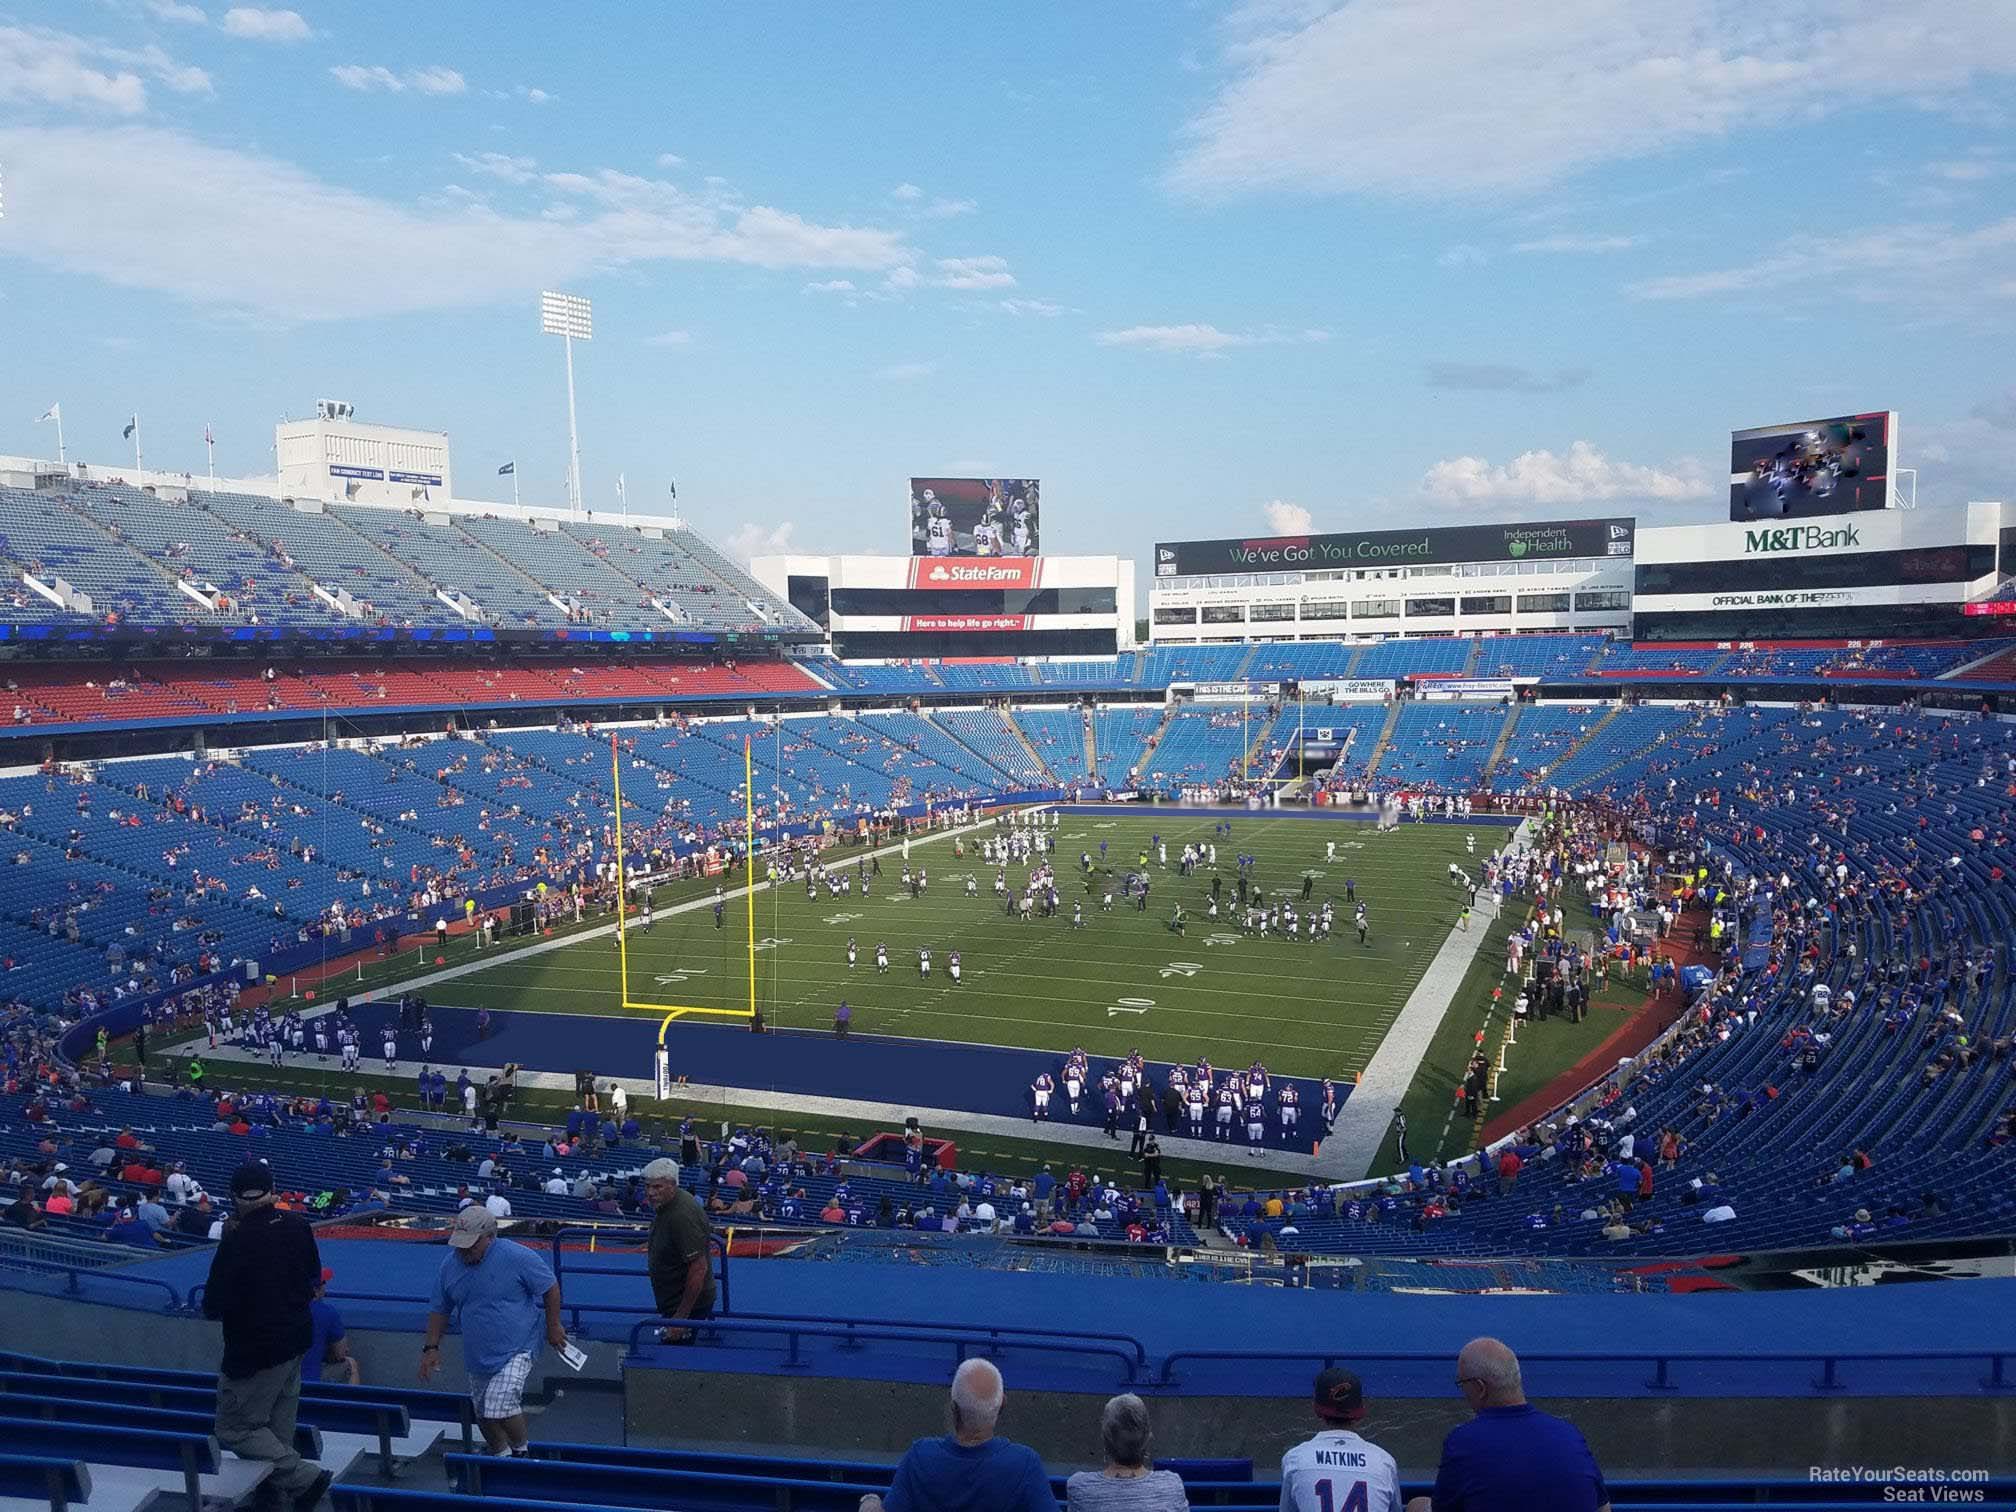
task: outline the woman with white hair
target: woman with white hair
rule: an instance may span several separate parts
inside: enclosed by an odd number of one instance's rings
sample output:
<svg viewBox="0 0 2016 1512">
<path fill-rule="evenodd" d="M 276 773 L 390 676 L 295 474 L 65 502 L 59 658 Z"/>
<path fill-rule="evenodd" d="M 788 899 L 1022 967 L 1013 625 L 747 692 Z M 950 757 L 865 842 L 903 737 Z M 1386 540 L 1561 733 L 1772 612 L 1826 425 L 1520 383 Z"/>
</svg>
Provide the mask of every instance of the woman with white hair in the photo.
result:
<svg viewBox="0 0 2016 1512">
<path fill-rule="evenodd" d="M 1153 1470 L 1150 1455 L 1152 1434 L 1147 1407 L 1139 1396 L 1127 1392 L 1109 1399 L 1102 1412 L 1100 1428 L 1105 1464 L 1103 1470 L 1074 1473 L 1067 1481 L 1067 1512 L 1188 1512 L 1187 1494 L 1182 1479 L 1172 1472 Z"/>
</svg>

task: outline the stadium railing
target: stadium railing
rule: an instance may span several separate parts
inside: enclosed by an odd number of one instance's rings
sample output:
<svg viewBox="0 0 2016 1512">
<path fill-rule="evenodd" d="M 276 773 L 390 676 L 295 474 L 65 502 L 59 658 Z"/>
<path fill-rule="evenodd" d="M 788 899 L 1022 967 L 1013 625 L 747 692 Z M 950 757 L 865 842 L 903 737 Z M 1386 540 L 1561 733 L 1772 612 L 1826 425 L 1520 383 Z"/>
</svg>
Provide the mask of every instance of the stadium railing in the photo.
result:
<svg viewBox="0 0 2016 1512">
<path fill-rule="evenodd" d="M 990 1355 L 1006 1349 L 1046 1354 L 1110 1359 L 1119 1362 L 1125 1383 L 1137 1384 L 1145 1364 L 1145 1348 L 1129 1336 L 1068 1334 L 983 1325 L 865 1324 L 819 1319 L 753 1319 L 740 1315 L 729 1318 L 716 1317 L 690 1324 L 699 1340 L 715 1337 L 761 1336 L 782 1337 L 787 1343 L 783 1369 L 803 1369 L 812 1364 L 802 1349 L 806 1340 L 835 1340 L 841 1350 L 855 1351 L 873 1343 L 903 1343 L 952 1348 L 954 1367 L 973 1355 Z M 630 1328 L 627 1359 L 642 1364 L 654 1358 L 643 1349 L 646 1334 L 675 1324 L 654 1312 Z M 615 1311 L 619 1308 L 590 1308 L 597 1311 Z M 1088 1342 L 1091 1338 L 1118 1342 Z"/>
<path fill-rule="evenodd" d="M 620 1227 L 612 1226 L 572 1226 L 559 1229 L 547 1237 L 551 1247 L 551 1267 L 565 1299 L 567 1275 L 613 1275 L 636 1278 L 638 1273 L 634 1266 L 601 1266 L 589 1263 L 578 1248 L 570 1261 L 567 1242 L 620 1246 L 624 1245 L 643 1246 L 649 1239 L 649 1226 Z M 717 1312 L 732 1313 L 731 1270 L 729 1240 L 721 1234 L 709 1233 L 709 1250 L 716 1258 Z"/>
<path fill-rule="evenodd" d="M 1991 1393 L 2016 1389 L 2016 1381 L 2007 1368 L 2015 1349 L 1928 1349 L 1898 1351 L 1816 1350 L 1792 1351 L 1637 1351 L 1622 1349 L 1597 1353 L 1528 1351 L 1520 1356 L 1524 1364 L 1601 1366 L 1640 1362 L 1653 1366 L 1653 1374 L 1641 1384 L 1647 1391 L 1678 1391 L 1672 1367 L 1684 1364 L 1818 1364 L 1821 1374 L 1808 1382 L 1814 1392 L 1844 1391 L 1849 1384 L 1841 1378 L 1842 1365 L 1862 1363 L 1984 1362 L 1989 1373 L 1977 1379 L 1980 1390 Z M 1154 1384 L 1171 1389 L 1180 1384 L 1180 1362 L 1242 1364 L 1258 1362 L 1305 1362 L 1321 1370 L 1337 1364 L 1418 1363 L 1441 1357 L 1433 1351 L 1234 1351 L 1178 1350 L 1164 1356 Z"/>
</svg>

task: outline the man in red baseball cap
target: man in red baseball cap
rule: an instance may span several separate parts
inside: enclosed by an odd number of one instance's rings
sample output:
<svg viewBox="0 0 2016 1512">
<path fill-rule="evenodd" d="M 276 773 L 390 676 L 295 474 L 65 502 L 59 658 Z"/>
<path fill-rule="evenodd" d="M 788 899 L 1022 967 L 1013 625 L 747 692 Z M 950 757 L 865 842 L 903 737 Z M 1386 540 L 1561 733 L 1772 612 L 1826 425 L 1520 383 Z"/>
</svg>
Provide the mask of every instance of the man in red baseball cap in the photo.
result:
<svg viewBox="0 0 2016 1512">
<path fill-rule="evenodd" d="M 1281 1459 L 1282 1507 L 1297 1512 L 1400 1512 L 1402 1504 L 1397 1464 L 1388 1452 L 1361 1437 L 1353 1428 L 1365 1415 L 1364 1392 L 1359 1378 L 1347 1368 L 1332 1366 L 1318 1373 L 1313 1384 L 1313 1410 L 1326 1427 L 1308 1440 L 1289 1449 Z"/>
</svg>

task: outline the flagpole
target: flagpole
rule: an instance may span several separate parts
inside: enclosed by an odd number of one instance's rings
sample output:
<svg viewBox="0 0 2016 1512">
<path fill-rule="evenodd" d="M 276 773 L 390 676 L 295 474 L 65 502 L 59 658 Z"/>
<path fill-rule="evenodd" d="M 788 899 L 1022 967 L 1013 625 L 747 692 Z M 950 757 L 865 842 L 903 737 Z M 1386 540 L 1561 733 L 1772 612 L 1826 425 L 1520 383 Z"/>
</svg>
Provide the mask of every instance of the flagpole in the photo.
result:
<svg viewBox="0 0 2016 1512">
<path fill-rule="evenodd" d="M 144 466 L 142 448 L 142 436 L 137 413 L 132 416 L 136 477 L 134 487 L 144 486 Z"/>
<path fill-rule="evenodd" d="M 206 450 L 208 461 L 208 468 L 209 480 L 214 490 L 215 478 L 214 453 L 214 434 L 211 426 L 206 422 L 205 433 Z"/>
<path fill-rule="evenodd" d="M 59 464 L 67 470 L 67 455 L 65 449 L 60 402 L 50 404 L 42 416 L 38 417 L 36 423 L 53 420 L 56 424 L 58 439 Z"/>
<path fill-rule="evenodd" d="M 518 507 L 520 503 L 518 477 L 514 460 L 511 473 L 513 484 L 513 500 L 514 508 Z"/>
</svg>

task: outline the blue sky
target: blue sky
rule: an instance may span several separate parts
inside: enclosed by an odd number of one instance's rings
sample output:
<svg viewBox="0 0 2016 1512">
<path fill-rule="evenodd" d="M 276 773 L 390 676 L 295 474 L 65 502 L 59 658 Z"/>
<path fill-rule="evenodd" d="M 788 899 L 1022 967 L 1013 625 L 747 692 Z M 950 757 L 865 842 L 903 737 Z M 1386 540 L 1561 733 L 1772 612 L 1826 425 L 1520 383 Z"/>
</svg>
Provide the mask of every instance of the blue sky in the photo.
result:
<svg viewBox="0 0 2016 1512">
<path fill-rule="evenodd" d="M 935 472 L 1041 476 L 1049 550 L 1145 552 L 1157 538 L 1623 511 L 1666 521 L 1720 513 L 1730 428 L 1893 407 L 1926 505 L 2006 496 L 2016 459 L 2016 385 L 2007 356 L 2016 282 L 2010 119 L 2016 104 L 2016 0 L 1942 4 L 1592 0 L 1272 0 L 1259 4 L 780 7 L 306 4 L 290 10 L 182 0 L 0 4 L 0 452 L 54 451 L 34 417 L 60 399 L 72 456 L 117 461 L 126 414 L 142 415 L 150 465 L 202 469 L 202 426 L 216 425 L 220 473 L 270 472 L 272 422 L 337 396 L 366 418 L 449 430 L 462 494 L 482 495 L 514 456 L 527 499 L 564 499 L 565 411 L 560 349 L 536 329 L 540 288 L 592 296 L 598 338 L 576 354 L 586 495 L 612 508 L 619 470 L 639 506 L 677 479 L 685 513 L 738 549 L 905 549 L 906 478 Z"/>
</svg>

